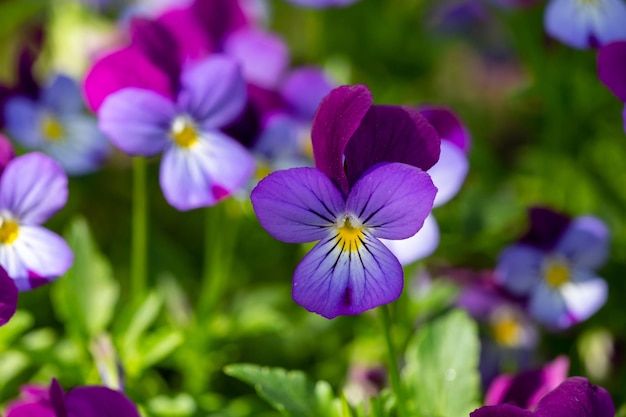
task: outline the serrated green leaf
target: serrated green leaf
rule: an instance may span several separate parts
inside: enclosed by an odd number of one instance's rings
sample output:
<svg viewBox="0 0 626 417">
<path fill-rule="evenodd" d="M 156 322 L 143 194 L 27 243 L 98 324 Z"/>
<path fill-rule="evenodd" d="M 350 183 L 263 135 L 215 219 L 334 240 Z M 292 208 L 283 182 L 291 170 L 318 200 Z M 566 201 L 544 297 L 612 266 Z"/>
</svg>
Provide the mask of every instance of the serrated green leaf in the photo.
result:
<svg viewBox="0 0 626 417">
<path fill-rule="evenodd" d="M 253 385 L 259 395 L 285 416 L 296 417 L 326 417 L 320 406 L 316 392 L 316 385 L 311 382 L 302 371 L 287 371 L 281 368 L 271 368 L 248 364 L 234 364 L 226 367 L 224 371 L 231 376 Z"/>
<path fill-rule="evenodd" d="M 417 415 L 439 417 L 466 417 L 473 410 L 479 406 L 479 374 L 477 369 L 479 356 L 479 342 L 476 325 L 463 311 L 454 311 L 430 323 L 418 331 L 409 344 L 406 354 L 406 366 L 403 373 L 403 381 L 410 395 L 409 408 Z"/>
<path fill-rule="evenodd" d="M 113 277 L 112 269 L 108 260 L 99 252 L 86 222 L 83 218 L 75 218 L 64 235 L 74 254 L 74 263 L 68 272 L 56 282 L 52 290 L 52 295 L 57 316 L 70 327 L 72 327 L 86 338 L 90 338 L 104 330 L 110 323 L 118 296 L 118 284 Z"/>
</svg>

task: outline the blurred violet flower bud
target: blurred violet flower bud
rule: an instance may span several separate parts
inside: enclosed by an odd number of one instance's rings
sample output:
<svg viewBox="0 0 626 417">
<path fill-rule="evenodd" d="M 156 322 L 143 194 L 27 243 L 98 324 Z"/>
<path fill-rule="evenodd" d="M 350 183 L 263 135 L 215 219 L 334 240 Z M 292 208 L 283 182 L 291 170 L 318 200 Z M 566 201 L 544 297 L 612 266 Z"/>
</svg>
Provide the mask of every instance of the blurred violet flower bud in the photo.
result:
<svg viewBox="0 0 626 417">
<path fill-rule="evenodd" d="M 109 388 L 98 386 L 84 386 L 73 388 L 66 393 L 55 378 L 48 389 L 34 386 L 27 386 L 22 388 L 22 394 L 24 398 L 9 403 L 6 410 L 6 417 L 140 417 L 136 406 L 121 392 Z"/>
<path fill-rule="evenodd" d="M 595 270 L 602 266 L 608 255 L 609 232 L 603 221 L 591 216 L 582 216 L 572 220 L 560 214 L 544 208 L 532 208 L 530 212 L 531 225 L 527 234 L 517 243 L 504 250 L 499 257 L 496 276 L 497 281 L 515 296 L 528 298 L 528 310 L 531 316 L 548 327 L 560 329 L 565 328 L 585 320 L 597 311 L 606 302 L 608 289 L 605 281 L 596 275 Z"/>
<path fill-rule="evenodd" d="M 404 278 L 401 265 L 395 257 L 378 239 L 405 239 L 417 232 L 432 208 L 436 190 L 426 171 L 438 160 L 440 147 L 439 138 L 433 127 L 414 109 L 391 106 L 373 106 L 371 93 L 364 85 L 336 87 L 322 102 L 313 121 L 312 140 L 316 168 L 295 168 L 274 172 L 260 182 L 251 194 L 253 206 L 260 223 L 274 238 L 290 243 L 319 242 L 299 264 L 293 277 L 293 296 L 295 301 L 309 310 L 330 319 L 340 315 L 353 315 L 395 300 L 402 291 Z"/>
<path fill-rule="evenodd" d="M 615 417 L 615 408 L 612 400 L 606 389 L 590 384 L 587 379 L 580 377 L 570 377 L 540 399 L 534 411 L 509 404 L 494 405 L 481 407 L 470 414 L 470 417 L 589 417 Z"/>
<path fill-rule="evenodd" d="M 387 378 L 387 369 L 382 365 L 377 366 L 358 364 L 352 364 L 348 371 L 348 379 L 344 391 L 346 397 L 350 403 L 355 405 L 360 404 L 367 403 L 371 397 L 376 397 L 388 383 Z"/>
<path fill-rule="evenodd" d="M 8 100 L 4 109 L 7 131 L 16 142 L 30 150 L 40 150 L 58 161 L 69 175 L 81 175 L 97 171 L 109 154 L 110 148 L 108 142 L 97 126 L 96 120 L 86 112 L 80 90 L 74 80 L 64 75 L 57 75 L 52 79 L 50 84 L 42 89 L 37 101 L 23 96 L 17 96 Z"/>
<path fill-rule="evenodd" d="M 434 203 L 434 207 L 438 207 L 448 202 L 459 192 L 469 170 L 469 162 L 467 156 L 471 141 L 471 137 L 467 129 L 458 117 L 447 108 L 425 106 L 418 109 L 420 113 L 435 128 L 441 139 L 440 157 L 437 163 L 427 171 L 438 190 Z M 418 233 L 407 239 L 383 242 L 399 260 L 402 265 L 406 265 L 431 255 L 439 245 L 439 228 L 434 217 L 431 213 L 425 221 L 423 226 Z"/>
<path fill-rule="evenodd" d="M 580 49 L 595 48 L 617 40 L 626 40 L 626 3 L 622 0 L 551 0 L 547 5 L 544 16 L 544 24 L 546 32 L 554 38 L 569 46 Z"/>
<path fill-rule="evenodd" d="M 0 264 L 14 281 L 20 291 L 29 290 L 53 280 L 62 275 L 69 269 L 73 261 L 73 253 L 62 237 L 40 226 L 66 204 L 68 194 L 67 177 L 60 165 L 49 157 L 40 153 L 30 153 L 11 160 L 0 177 Z"/>
<path fill-rule="evenodd" d="M 598 65 L 598 76 L 602 83 L 617 97 L 626 104 L 626 41 L 614 42 L 602 47 L 599 52 L 597 61 Z M 626 131 L 626 105 L 623 112 L 624 130 Z"/>
</svg>

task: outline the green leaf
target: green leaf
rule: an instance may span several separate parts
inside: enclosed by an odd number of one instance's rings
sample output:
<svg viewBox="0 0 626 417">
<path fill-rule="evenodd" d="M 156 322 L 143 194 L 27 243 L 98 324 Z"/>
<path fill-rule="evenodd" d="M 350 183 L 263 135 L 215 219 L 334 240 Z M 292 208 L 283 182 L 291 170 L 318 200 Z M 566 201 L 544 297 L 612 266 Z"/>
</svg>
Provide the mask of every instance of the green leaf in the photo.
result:
<svg viewBox="0 0 626 417">
<path fill-rule="evenodd" d="M 403 373 L 403 381 L 410 395 L 409 408 L 415 415 L 439 417 L 465 417 L 480 405 L 478 401 L 480 391 L 478 367 L 479 351 L 479 342 L 476 324 L 462 311 L 454 311 L 430 323 L 418 331 L 409 344 L 406 354 L 406 366 Z"/>
<path fill-rule="evenodd" d="M 76 218 L 70 225 L 64 236 L 74 254 L 74 262 L 72 268 L 56 282 L 52 290 L 55 311 L 58 317 L 71 328 L 88 339 L 104 330 L 109 324 L 113 315 L 118 294 L 118 285 L 113 276 L 112 269 L 110 263 L 99 251 L 84 218 Z"/>
<path fill-rule="evenodd" d="M 321 382 L 313 384 L 302 371 L 287 371 L 281 368 L 271 368 L 248 364 L 234 364 L 226 367 L 224 371 L 231 376 L 253 385 L 259 396 L 267 401 L 283 415 L 295 417 L 328 417 L 328 384 Z"/>
</svg>

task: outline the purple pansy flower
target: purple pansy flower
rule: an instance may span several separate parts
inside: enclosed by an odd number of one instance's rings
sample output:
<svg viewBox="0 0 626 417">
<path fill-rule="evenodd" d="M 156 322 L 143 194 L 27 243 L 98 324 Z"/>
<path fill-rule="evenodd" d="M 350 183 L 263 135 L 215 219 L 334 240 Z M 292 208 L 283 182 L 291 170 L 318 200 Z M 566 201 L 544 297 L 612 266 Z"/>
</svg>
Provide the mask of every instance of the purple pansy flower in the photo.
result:
<svg viewBox="0 0 626 417">
<path fill-rule="evenodd" d="M 4 268 L 0 267 L 0 326 L 6 324 L 15 313 L 18 299 L 18 290 L 12 278 L 7 273 Z"/>
<path fill-rule="evenodd" d="M 600 79 L 609 89 L 616 96 L 623 102 L 626 103 L 626 41 L 620 41 L 611 43 L 601 48 L 598 55 L 598 74 Z M 626 132 L 626 105 L 623 112 L 624 128 Z"/>
<path fill-rule="evenodd" d="M 80 90 L 74 80 L 64 75 L 57 75 L 47 87 L 43 88 L 37 100 L 22 96 L 14 97 L 7 101 L 4 111 L 7 130 L 16 141 L 28 149 L 40 150 L 57 160 L 69 175 L 81 175 L 97 170 L 109 153 L 109 145 L 104 136 L 98 129 L 96 120 L 85 112 Z"/>
<path fill-rule="evenodd" d="M 485 405 L 509 404 L 528 409 L 534 409 L 542 398 L 551 391 L 558 387 L 567 377 L 569 366 L 569 359 L 565 356 L 561 356 L 539 369 L 533 369 L 522 372 L 514 376 L 506 374 L 500 376 L 493 380 L 488 389 L 485 396 Z"/>
<path fill-rule="evenodd" d="M 68 191 L 67 186 L 67 177 L 63 170 L 54 160 L 40 153 L 31 153 L 11 160 L 0 177 L 0 264 L 13 279 L 19 290 L 29 290 L 63 275 L 73 263 L 73 254 L 64 240 L 56 234 L 39 226 L 66 204 Z"/>
<path fill-rule="evenodd" d="M 456 115 L 448 109 L 440 107 L 422 107 L 418 110 L 431 124 L 437 131 L 441 139 L 441 149 L 439 161 L 427 171 L 438 190 L 433 207 L 438 207 L 446 203 L 458 193 L 464 181 L 469 169 L 467 154 L 470 146 L 471 138 L 467 129 Z M 434 252 L 439 243 L 439 229 L 434 216 L 430 214 L 417 234 L 407 239 L 390 241 L 384 241 L 385 245 L 390 249 L 403 265 L 406 265 L 428 256 Z"/>
<path fill-rule="evenodd" d="M 544 396 L 539 402 L 535 410 L 533 411 L 508 404 L 485 406 L 471 413 L 469 417 L 591 417 L 614 417 L 615 409 L 612 399 L 606 390 L 601 387 L 590 384 L 587 379 L 580 377 L 572 377 L 567 379 L 556 388 Z"/>
<path fill-rule="evenodd" d="M 549 35 L 572 47 L 582 49 L 601 46 L 616 40 L 626 40 L 626 27 L 624 23 L 626 19 L 626 3 L 622 0 L 552 0 L 546 7 L 544 18 L 544 26 Z"/>
<path fill-rule="evenodd" d="M 126 88 L 111 94 L 105 101 L 99 111 L 100 127 L 117 147 L 131 155 L 151 156 L 163 152 L 160 175 L 161 188 L 168 202 L 177 209 L 184 210 L 213 205 L 242 187 L 251 175 L 254 167 L 253 158 L 240 143 L 218 130 L 239 115 L 246 102 L 245 85 L 238 66 L 235 62 L 222 56 L 215 55 L 188 67 L 181 73 L 180 88 L 176 102 L 149 90 L 134 88 Z"/>
<path fill-rule="evenodd" d="M 66 394 L 57 380 L 53 379 L 49 389 L 33 386 L 27 386 L 22 388 L 23 399 L 17 400 L 9 404 L 6 411 L 8 417 L 108 417 L 112 416 L 119 417 L 140 417 L 139 413 L 135 405 L 121 392 L 103 386 L 84 386 L 71 389 Z"/>
<path fill-rule="evenodd" d="M 438 160 L 440 143 L 434 128 L 415 110 L 390 106 L 372 106 L 372 95 L 366 87 L 357 85 L 335 88 L 321 103 L 313 122 L 312 139 L 316 168 L 294 168 L 273 173 L 260 182 L 251 194 L 253 206 L 262 226 L 276 239 L 291 243 L 319 241 L 300 263 L 295 272 L 293 282 L 293 297 L 300 305 L 329 319 L 341 315 L 353 315 L 395 300 L 403 289 L 403 274 L 401 264 L 379 239 L 402 239 L 413 235 L 419 230 L 432 207 L 436 189 L 426 171 Z"/>
<path fill-rule="evenodd" d="M 595 217 L 583 216 L 571 220 L 566 217 L 547 209 L 535 208 L 530 211 L 531 225 L 529 232 L 516 244 L 503 251 L 498 262 L 497 279 L 508 291 L 517 296 L 528 297 L 528 308 L 531 316 L 550 327 L 564 328 L 587 319 L 603 305 L 607 297 L 607 283 L 601 278 L 597 277 L 595 270 L 603 264 L 608 254 L 608 230 L 604 223 Z"/>
</svg>

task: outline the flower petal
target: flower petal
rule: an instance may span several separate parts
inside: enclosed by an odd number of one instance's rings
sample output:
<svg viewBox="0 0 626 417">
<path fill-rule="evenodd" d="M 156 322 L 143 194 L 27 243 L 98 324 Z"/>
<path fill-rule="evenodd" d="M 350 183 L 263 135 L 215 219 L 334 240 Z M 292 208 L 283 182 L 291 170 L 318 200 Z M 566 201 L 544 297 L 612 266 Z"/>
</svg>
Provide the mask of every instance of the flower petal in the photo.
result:
<svg viewBox="0 0 626 417">
<path fill-rule="evenodd" d="M 182 60 L 172 59 L 172 55 L 180 56 L 179 45 L 174 37 L 163 23 L 157 20 L 137 17 L 133 17 L 130 23 L 130 29 L 132 40 L 132 47 L 136 48 L 167 76 L 171 83 L 172 91 L 176 91 L 178 88 Z"/>
<path fill-rule="evenodd" d="M 436 249 L 439 243 L 439 228 L 434 217 L 431 213 L 426 219 L 421 229 L 414 236 L 400 240 L 381 240 L 398 259 L 402 266 L 407 265 L 431 255 Z"/>
<path fill-rule="evenodd" d="M 150 156 L 162 151 L 169 142 L 168 136 L 171 124 L 175 117 L 174 104 L 169 100 L 152 91 L 134 88 L 127 88 L 110 95 L 103 104 L 99 111 L 99 127 L 109 138 L 114 145 L 126 153 L 132 155 Z"/>
<path fill-rule="evenodd" d="M 352 86 L 343 86 L 333 89 L 322 101 L 314 117 L 311 134 L 315 166 L 335 182 L 347 195 L 348 189 L 348 181 L 344 169 L 344 151 L 350 139 L 358 128 L 362 120 L 371 106 L 373 98 L 370 91 L 363 85 L 356 85 Z"/>
<path fill-rule="evenodd" d="M 0 326 L 6 324 L 14 314 L 16 310 L 18 298 L 18 290 L 13 280 L 1 266 L 0 269 Z"/>
<path fill-rule="evenodd" d="M 612 399 L 606 390 L 601 387 L 590 384 L 587 379 L 580 377 L 570 377 L 555 389 L 546 395 L 539 403 L 535 412 L 536 417 L 614 417 L 615 413 L 615 408 Z"/>
<path fill-rule="evenodd" d="M 436 192 L 435 188 L 428 174 L 415 167 L 399 163 L 379 164 L 366 173 L 354 186 L 347 199 L 346 210 L 360 220 L 371 232 L 374 237 L 386 239 L 403 239 L 413 236 L 422 226 L 424 221 L 431 211 Z"/>
<path fill-rule="evenodd" d="M 502 405 L 489 406 L 485 406 L 478 409 L 470 413 L 470 417 L 534 417 L 534 412 L 533 414 L 530 410 L 526 410 L 512 405 L 506 404 L 500 404 Z"/>
<path fill-rule="evenodd" d="M 333 225 L 337 219 L 345 211 L 345 203 L 340 192 L 328 177 L 315 168 L 295 168 L 287 170 L 274 172 L 261 181 L 252 192 L 251 198 L 254 209 L 261 225 L 275 238 L 282 241 L 293 243 L 301 243 L 319 240 L 327 236 L 328 232 L 327 228 Z"/>
<path fill-rule="evenodd" d="M 429 123 L 433 126 L 439 135 L 443 144 L 445 140 L 452 143 L 466 154 L 469 150 L 471 143 L 471 135 L 459 118 L 450 110 L 443 107 L 423 106 L 418 109 L 421 115 L 425 117 Z"/>
<path fill-rule="evenodd" d="M 319 242 L 301 262 L 295 272 L 293 282 L 293 297 L 296 302 L 310 311 L 331 319 L 339 315 L 355 315 L 375 307 L 394 301 L 401 294 L 403 286 L 403 274 L 401 265 L 389 250 L 377 239 L 365 232 L 362 243 L 357 250 L 349 249 L 340 246 L 337 236 L 332 235 Z"/>
<path fill-rule="evenodd" d="M 530 297 L 528 308 L 531 315 L 540 322 L 550 327 L 557 328 L 564 328 L 570 326 L 573 320 L 568 311 L 562 293 L 557 289 L 552 288 L 543 282 L 536 286 Z"/>
<path fill-rule="evenodd" d="M 608 295 L 608 287 L 606 281 L 600 278 L 593 277 L 591 278 L 576 282 L 574 280 L 563 285 L 560 289 L 568 312 L 572 319 L 570 325 L 584 321 L 600 309 L 606 302 Z"/>
<path fill-rule="evenodd" d="M 556 252 L 562 255 L 569 261 L 572 266 L 593 269 L 601 267 L 608 257 L 609 247 L 609 232 L 607 227 L 602 221 L 595 217 L 589 216 L 582 216 L 573 220 L 559 241 L 555 249 Z"/>
<path fill-rule="evenodd" d="M 8 263 L 15 266 L 5 267 L 10 276 L 14 279 L 17 286 L 21 291 L 33 289 L 43 283 L 52 281 L 65 273 L 71 266 L 73 262 L 73 253 L 62 237 L 42 227 L 21 225 L 18 237 L 13 244 L 4 246 L 12 247 L 14 251 L 5 251 L 6 256 L 16 257 Z M 0 259 L 3 266 L 7 259 Z M 19 274 L 13 274 L 11 270 L 19 271 Z M 4 249 L 0 247 L 0 258 Z"/>
<path fill-rule="evenodd" d="M 179 109 L 189 114 L 201 125 L 204 130 L 214 130 L 225 126 L 232 121 L 241 113 L 245 106 L 247 97 L 245 84 L 239 65 L 233 60 L 224 56 L 212 55 L 212 56 L 188 67 L 183 72 L 181 80 L 181 90 L 177 99 L 177 105 Z"/>
<path fill-rule="evenodd" d="M 532 290 L 542 280 L 542 266 L 544 258 L 544 253 L 536 249 L 526 245 L 518 244 L 509 247 L 502 252 L 499 257 L 496 273 L 496 280 L 509 290 L 513 294 L 519 296 L 529 295 Z"/>
<path fill-rule="evenodd" d="M 169 204 L 181 211 L 202 207 L 211 206 L 242 188 L 253 173 L 254 161 L 249 152 L 240 144 L 233 139 L 221 133 L 213 132 L 201 134 L 198 142 L 190 148 L 184 148 L 174 145 L 165 151 L 161 164 L 160 175 L 161 188 Z"/>
<path fill-rule="evenodd" d="M 440 206 L 451 200 L 459 191 L 466 177 L 469 170 L 469 162 L 463 151 L 455 145 L 448 141 L 444 140 L 441 143 L 441 153 L 438 162 L 427 171 L 438 191 L 434 203 L 434 207 Z"/>
<path fill-rule="evenodd" d="M 123 394 L 120 392 L 109 388 L 97 386 L 86 386 L 75 388 L 69 391 L 66 395 L 67 416 L 96 417 L 138 417 L 140 416 L 136 406 Z"/>
<path fill-rule="evenodd" d="M 296 116 L 309 124 L 312 120 L 316 111 L 324 97 L 329 94 L 334 85 L 322 69 L 315 67 L 301 67 L 291 72 L 286 78 L 280 90 L 283 97 Z"/>
<path fill-rule="evenodd" d="M 414 109 L 391 106 L 372 106 L 362 120 L 360 125 L 348 143 L 345 149 L 345 162 L 348 181 L 351 186 L 371 167 L 380 162 L 399 162 L 415 166 L 425 171 L 431 168 L 439 158 L 441 146 L 439 136 L 430 123 Z"/>
<path fill-rule="evenodd" d="M 36 102 L 26 97 L 15 97 L 8 99 L 4 107 L 4 114 L 7 131 L 14 140 L 20 144 L 28 148 L 38 148 L 43 142 L 43 138 L 39 129 L 39 123 L 41 114 L 41 110 Z"/>
<path fill-rule="evenodd" d="M 76 82 L 71 78 L 65 75 L 57 74 L 52 80 L 49 86 L 42 91 L 41 101 L 44 107 L 57 115 L 61 115 L 71 113 L 77 113 L 82 110 L 83 100 L 80 90 Z"/>
<path fill-rule="evenodd" d="M 5 168 L 12 159 L 14 158 L 15 154 L 13 147 L 10 142 L 5 136 L 0 133 L 0 176 L 1 176 Z"/>
<path fill-rule="evenodd" d="M 279 36 L 256 29 L 248 28 L 243 28 L 229 35 L 224 44 L 224 53 L 234 59 L 241 65 L 243 74 L 246 81 L 264 88 L 273 89 L 277 87 L 282 79 L 289 63 L 289 52 L 285 43 Z"/>
<path fill-rule="evenodd" d="M 529 209 L 530 224 L 528 230 L 524 236 L 519 241 L 519 242 L 533 247 L 540 250 L 547 251 L 552 251 L 555 247 L 569 226 L 571 222 L 570 218 L 562 214 L 545 207 L 533 207 Z"/>
<path fill-rule="evenodd" d="M 598 66 L 598 75 L 601 82 L 607 86 L 611 92 L 617 96 L 621 101 L 626 102 L 626 41 L 619 41 L 603 46 L 599 51 L 597 60 Z"/>
<path fill-rule="evenodd" d="M 344 7 L 350 5 L 354 3 L 359 0 L 286 0 L 293 4 L 306 7 L 315 8 L 340 7 Z"/>
<path fill-rule="evenodd" d="M 40 224 L 44 222 L 65 205 L 68 196 L 67 177 L 58 163 L 51 158 L 38 152 L 34 152 L 13 159 L 6 168 L 0 179 L 0 210 L 5 209 L 18 219 L 21 224 Z"/>
</svg>

